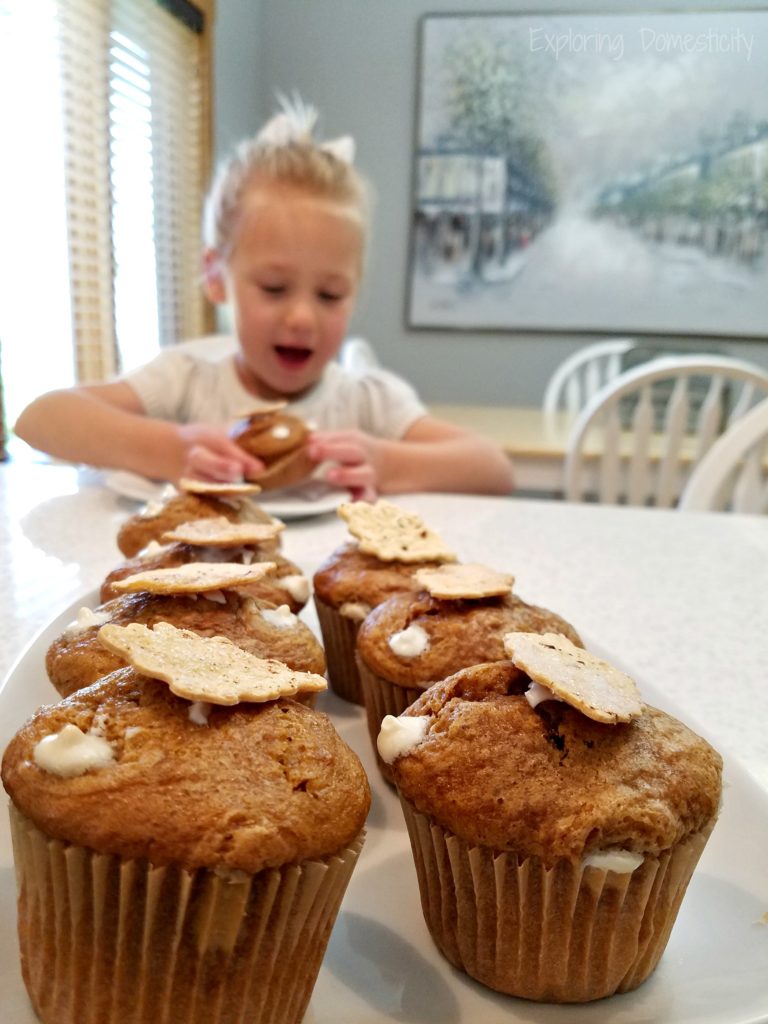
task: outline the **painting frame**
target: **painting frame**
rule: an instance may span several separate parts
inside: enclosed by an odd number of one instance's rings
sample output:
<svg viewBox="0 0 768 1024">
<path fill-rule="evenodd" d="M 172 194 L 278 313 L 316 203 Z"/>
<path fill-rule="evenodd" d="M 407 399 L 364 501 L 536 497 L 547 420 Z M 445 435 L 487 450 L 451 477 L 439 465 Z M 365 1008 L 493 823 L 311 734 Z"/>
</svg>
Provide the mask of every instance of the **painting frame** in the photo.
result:
<svg viewBox="0 0 768 1024">
<path fill-rule="evenodd" d="M 419 19 L 405 319 L 407 329 L 517 334 L 768 339 L 768 7 L 738 9 L 589 12 L 427 13 Z M 498 76 L 495 97 L 483 75 L 489 69 Z M 609 103 L 618 88 L 624 89 L 626 107 Z M 766 87 L 753 101 L 749 88 L 764 80 Z M 685 82 L 688 92 L 669 91 L 676 80 Z M 591 153 L 585 123 L 598 139 Z M 645 101 L 649 71 L 655 87 Z M 607 104 L 603 123 L 592 115 Z M 734 87 L 722 93 L 723 80 Z"/>
</svg>

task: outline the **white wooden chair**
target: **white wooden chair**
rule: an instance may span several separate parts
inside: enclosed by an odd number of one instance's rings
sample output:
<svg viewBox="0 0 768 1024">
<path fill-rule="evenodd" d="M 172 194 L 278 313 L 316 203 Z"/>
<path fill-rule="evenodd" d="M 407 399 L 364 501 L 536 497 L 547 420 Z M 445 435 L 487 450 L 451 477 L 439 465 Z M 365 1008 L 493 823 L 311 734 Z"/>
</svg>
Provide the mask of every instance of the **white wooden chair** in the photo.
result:
<svg viewBox="0 0 768 1024">
<path fill-rule="evenodd" d="M 764 399 L 731 426 L 718 438 L 693 471 L 684 490 L 678 507 L 685 511 L 728 511 L 748 513 L 768 513 L 768 399 Z"/>
<path fill-rule="evenodd" d="M 343 343 L 338 355 L 339 362 L 344 369 L 351 373 L 359 375 L 369 369 L 380 365 L 377 355 L 369 342 L 362 337 L 349 337 Z"/>
<path fill-rule="evenodd" d="M 614 338 L 585 346 L 563 361 L 553 373 L 546 386 L 542 403 L 543 412 L 550 418 L 561 409 L 575 416 L 603 386 L 617 377 L 623 370 L 622 357 L 637 344 L 631 338 Z"/>
<path fill-rule="evenodd" d="M 768 394 L 768 372 L 750 363 L 721 356 L 660 357 L 628 371 L 600 390 L 582 410 L 569 436 L 566 458 L 564 494 L 569 501 L 595 500 L 609 504 L 674 506 L 679 498 L 689 473 L 727 426 L 739 419 L 755 401 Z"/>
</svg>

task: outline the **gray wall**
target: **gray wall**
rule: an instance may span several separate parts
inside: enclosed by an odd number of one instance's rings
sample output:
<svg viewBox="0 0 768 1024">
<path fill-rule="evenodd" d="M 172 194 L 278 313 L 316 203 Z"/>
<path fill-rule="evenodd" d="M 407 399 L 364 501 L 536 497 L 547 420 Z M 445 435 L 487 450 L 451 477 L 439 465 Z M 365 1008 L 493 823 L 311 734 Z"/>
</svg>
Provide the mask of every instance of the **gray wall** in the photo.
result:
<svg viewBox="0 0 768 1024">
<path fill-rule="evenodd" d="M 273 110 L 275 91 L 297 91 L 321 111 L 321 135 L 354 134 L 358 145 L 357 163 L 373 182 L 377 194 L 368 275 L 352 330 L 371 339 L 385 364 L 410 379 L 427 401 L 538 405 L 548 377 L 561 360 L 591 339 L 584 336 L 554 336 L 488 332 L 412 331 L 405 327 L 406 279 L 417 66 L 418 21 L 422 13 L 530 9 L 535 5 L 489 5 L 473 0 L 361 0 L 218 0 L 215 103 L 217 152 L 241 136 L 252 133 Z M 739 340 L 717 345 L 732 354 L 768 366 L 768 343 Z M 671 341 L 676 350 L 697 348 L 695 339 Z M 562 3 L 544 0 L 536 10 L 562 10 Z M 650 0 L 642 9 L 663 6 Z M 698 2 L 697 9 L 716 5 Z"/>
<path fill-rule="evenodd" d="M 239 139 L 255 133 L 262 119 L 262 97 L 261 74 L 263 47 L 262 0 L 218 0 L 216 19 L 214 25 L 213 84 L 213 137 L 214 159 L 221 158 Z"/>
</svg>

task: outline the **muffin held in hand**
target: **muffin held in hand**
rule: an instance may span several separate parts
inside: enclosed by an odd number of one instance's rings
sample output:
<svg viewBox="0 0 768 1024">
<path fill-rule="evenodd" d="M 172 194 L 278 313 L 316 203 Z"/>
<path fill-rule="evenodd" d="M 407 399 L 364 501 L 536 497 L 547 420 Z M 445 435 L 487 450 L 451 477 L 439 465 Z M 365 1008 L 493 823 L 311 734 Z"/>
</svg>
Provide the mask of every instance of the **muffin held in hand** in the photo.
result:
<svg viewBox="0 0 768 1024">
<path fill-rule="evenodd" d="M 429 688 L 401 717 L 384 719 L 378 750 L 391 765 L 412 844 L 425 919 L 437 947 L 452 964 L 493 989 L 534 1001 L 583 1002 L 634 989 L 652 972 L 662 954 L 693 871 L 717 818 L 721 789 L 721 757 L 707 742 L 668 714 L 641 703 L 632 679 L 560 636 L 513 632 L 506 637 L 510 660 L 470 667 Z"/>
<path fill-rule="evenodd" d="M 165 621 L 203 636 L 224 636 L 255 656 L 276 658 L 296 670 L 323 673 L 325 669 L 325 657 L 321 646 L 311 629 L 284 605 L 276 606 L 270 602 L 250 596 L 249 589 L 273 571 L 273 563 L 260 562 L 246 567 L 230 563 L 189 563 L 179 567 L 143 572 L 113 583 L 122 595 L 93 609 L 82 608 L 77 619 L 51 644 L 46 655 L 46 670 L 55 688 L 64 696 L 90 684 L 124 664 L 118 656 L 106 649 L 98 640 L 99 627 L 109 622 L 120 625 L 136 622 L 149 626 Z"/>
<path fill-rule="evenodd" d="M 306 605 L 309 595 L 309 581 L 296 564 L 274 550 L 285 524 L 277 520 L 267 523 L 235 523 L 223 517 L 209 517 L 184 523 L 163 534 L 160 542 L 153 541 L 135 557 L 120 564 L 107 575 L 99 590 L 102 603 L 119 595 L 113 584 L 131 575 L 160 568 L 173 568 L 192 562 L 230 562 L 243 565 L 269 561 L 275 564 L 275 571 L 262 577 L 247 588 L 246 593 L 279 604 L 287 603 L 292 612 L 298 612 Z"/>
<path fill-rule="evenodd" d="M 416 571 L 414 581 L 422 589 L 416 594 L 402 593 L 393 595 L 376 607 L 361 624 L 357 638 L 357 660 L 371 739 L 375 750 L 382 719 L 387 715 L 399 715 L 433 683 L 474 664 L 507 659 L 503 636 L 510 631 L 562 633 L 580 647 L 582 642 L 573 627 L 554 612 L 527 603 L 512 593 L 513 577 L 476 564 L 445 565 Z M 378 757 L 378 763 L 384 777 L 391 781 L 389 767 Z"/>
<path fill-rule="evenodd" d="M 263 490 L 275 490 L 295 485 L 309 477 L 317 466 L 308 453 L 309 431 L 304 422 L 295 416 L 283 412 L 286 403 L 277 403 L 253 411 L 232 433 L 233 440 L 250 454 L 261 460 L 265 467 L 264 471 L 258 475 L 257 481 Z"/>
<path fill-rule="evenodd" d="M 325 679 L 252 657 L 222 638 L 204 639 L 164 624 L 150 630 L 135 624 L 128 627 L 105 626 L 103 639 L 130 665 L 57 704 L 40 709 L 15 736 L 3 757 L 2 778 L 10 799 L 19 898 L 18 923 L 23 977 L 34 1009 L 44 1024 L 123 1024 L 127 1021 L 221 1024 L 235 1020 L 258 1024 L 298 1024 L 305 1013 L 339 906 L 362 844 L 371 795 L 362 766 L 325 716 L 284 695 L 322 690 Z"/>
<path fill-rule="evenodd" d="M 314 600 L 325 646 L 330 686 L 340 697 L 360 704 L 364 702 L 355 655 L 358 630 L 361 623 L 372 609 L 393 594 L 402 592 L 415 593 L 420 587 L 414 578 L 418 569 L 455 561 L 455 556 L 436 533 L 427 527 L 419 517 L 382 499 L 373 504 L 362 502 L 341 505 L 337 513 L 346 521 L 355 540 L 336 549 L 319 568 L 313 579 Z"/>
<path fill-rule="evenodd" d="M 219 484 L 184 479 L 179 482 L 179 489 L 169 488 L 167 498 L 161 501 L 149 502 L 142 510 L 125 520 L 118 531 L 117 544 L 123 555 L 131 559 L 153 541 L 159 541 L 164 533 L 190 521 L 212 517 L 223 517 L 233 522 L 273 523 L 274 519 L 251 499 L 262 490 L 256 483 L 236 484 Z M 275 547 L 279 547 L 279 539 L 275 539 Z"/>
</svg>

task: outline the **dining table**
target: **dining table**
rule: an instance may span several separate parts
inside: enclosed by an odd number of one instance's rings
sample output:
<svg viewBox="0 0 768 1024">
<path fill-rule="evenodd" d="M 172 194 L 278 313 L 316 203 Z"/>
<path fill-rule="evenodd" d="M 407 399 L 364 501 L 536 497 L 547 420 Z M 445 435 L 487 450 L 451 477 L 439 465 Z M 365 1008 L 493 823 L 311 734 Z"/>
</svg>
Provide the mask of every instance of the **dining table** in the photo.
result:
<svg viewBox="0 0 768 1024">
<path fill-rule="evenodd" d="M 364 850 L 343 903 L 305 1020 L 309 1024 L 378 1024 L 391 1020 L 430 1024 L 535 1021 L 539 1024 L 672 1024 L 753 1024 L 768 1020 L 768 517 L 611 506 L 525 498 L 414 492 L 387 497 L 437 530 L 463 562 L 478 562 L 512 574 L 519 597 L 557 612 L 577 628 L 586 646 L 635 678 L 644 700 L 680 718 L 711 742 L 724 757 L 724 795 L 720 817 L 690 886 L 668 948 L 655 974 L 636 991 L 585 1006 L 536 1005 L 489 991 L 448 965 L 435 950 L 422 919 L 408 842 L 396 794 L 378 773 L 362 709 L 327 692 L 317 702 L 362 760 L 371 781 L 373 801 Z M 140 507 L 136 498 L 110 485 L 110 475 L 100 470 L 40 460 L 14 459 L 0 466 L 0 750 L 36 707 L 59 699 L 45 675 L 44 650 L 84 605 L 93 607 L 100 581 L 122 558 L 115 541 L 120 523 Z M 15 893 L 9 831 L 3 815 L 0 826 L 0 1020 L 12 1024 L 33 1024 L 34 1018 L 21 982 L 15 938 Z M 349 537 L 345 523 L 327 503 L 317 510 L 310 506 L 284 515 L 282 550 L 310 578 L 326 556 Z M 311 600 L 302 614 L 319 636 Z"/>
<path fill-rule="evenodd" d="M 505 451 L 513 463 L 517 490 L 531 496 L 561 496 L 564 483 L 564 466 L 570 432 L 576 416 L 564 410 L 545 412 L 541 406 L 489 405 L 454 403 L 435 403 L 428 406 L 430 415 L 458 426 L 478 432 L 493 441 Z"/>
</svg>

